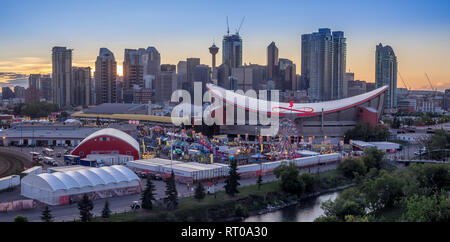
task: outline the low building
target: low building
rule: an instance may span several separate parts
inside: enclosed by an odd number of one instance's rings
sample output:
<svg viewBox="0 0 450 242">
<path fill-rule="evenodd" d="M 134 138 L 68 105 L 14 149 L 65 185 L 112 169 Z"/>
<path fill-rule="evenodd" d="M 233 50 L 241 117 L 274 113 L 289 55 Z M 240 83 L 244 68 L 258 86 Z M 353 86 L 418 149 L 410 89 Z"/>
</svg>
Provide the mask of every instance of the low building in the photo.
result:
<svg viewBox="0 0 450 242">
<path fill-rule="evenodd" d="M 0 145 L 5 146 L 18 146 L 22 145 L 27 146 L 77 146 L 80 142 L 91 134 L 99 130 L 98 128 L 86 128 L 82 127 L 78 124 L 68 124 L 60 123 L 56 124 L 44 123 L 39 122 L 39 123 L 34 122 L 32 123 L 28 123 L 20 124 L 8 129 L 0 131 Z"/>
<path fill-rule="evenodd" d="M 110 166 L 112 167 L 92 168 L 86 167 L 86 169 L 81 169 L 51 173 L 44 173 L 37 175 L 28 175 L 21 180 L 21 195 L 28 198 L 34 199 L 49 205 L 64 205 L 79 201 L 85 193 L 92 199 L 97 199 L 135 194 L 139 193 L 142 188 L 140 179 L 129 169 L 123 166 Z"/>
<path fill-rule="evenodd" d="M 108 154 L 134 156 L 132 157 L 136 160 L 140 158 L 140 150 L 138 142 L 134 138 L 127 134 L 119 130 L 115 129 L 107 128 L 98 131 L 86 137 L 70 154 L 80 156 L 81 158 L 85 158 L 89 155 L 94 154 Z"/>
</svg>

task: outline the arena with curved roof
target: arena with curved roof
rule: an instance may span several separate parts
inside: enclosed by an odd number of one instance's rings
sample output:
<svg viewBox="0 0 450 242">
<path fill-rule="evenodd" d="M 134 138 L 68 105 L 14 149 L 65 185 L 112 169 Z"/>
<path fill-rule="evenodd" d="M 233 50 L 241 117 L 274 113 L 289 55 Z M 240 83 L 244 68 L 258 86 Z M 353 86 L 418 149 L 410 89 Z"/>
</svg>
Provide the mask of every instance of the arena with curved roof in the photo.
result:
<svg viewBox="0 0 450 242">
<path fill-rule="evenodd" d="M 126 195 L 140 192 L 141 188 L 141 184 L 140 180 L 133 171 L 124 166 L 116 166 L 93 168 L 87 167 L 83 169 L 51 173 L 44 173 L 37 175 L 29 175 L 23 178 L 21 182 L 21 195 L 51 205 L 61 205 L 78 200 L 82 194 L 89 194 L 93 199 L 98 198 L 102 198 L 121 195 Z"/>
<path fill-rule="evenodd" d="M 377 125 L 383 109 L 384 95 L 389 86 L 385 86 L 364 94 L 348 98 L 324 102 L 310 103 L 287 103 L 263 100 L 243 95 L 212 84 L 207 84 L 207 88 L 211 91 L 213 96 L 220 99 L 225 103 L 235 106 L 235 117 L 238 117 L 236 109 L 244 109 L 248 112 L 266 113 L 268 115 L 275 115 L 280 116 L 280 121 L 287 120 L 295 125 L 295 132 L 292 136 L 315 137 L 325 136 L 332 137 L 343 137 L 346 131 L 355 127 L 358 122 L 366 122 Z M 247 125 L 225 125 L 220 127 L 220 132 L 226 134 L 255 134 L 255 126 Z"/>
</svg>

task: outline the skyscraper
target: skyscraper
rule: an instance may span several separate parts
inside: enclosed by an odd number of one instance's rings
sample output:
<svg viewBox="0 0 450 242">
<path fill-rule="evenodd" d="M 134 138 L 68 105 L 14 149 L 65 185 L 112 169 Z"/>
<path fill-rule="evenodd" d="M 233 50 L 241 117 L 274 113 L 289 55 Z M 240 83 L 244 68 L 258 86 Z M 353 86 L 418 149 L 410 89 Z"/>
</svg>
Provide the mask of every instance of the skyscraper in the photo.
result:
<svg viewBox="0 0 450 242">
<path fill-rule="evenodd" d="M 278 83 L 278 75 L 279 73 L 278 62 L 279 64 L 278 49 L 273 41 L 267 48 L 267 76 L 268 80 L 273 80 L 276 84 L 277 89 L 279 90 L 281 89 L 281 85 L 276 83 Z"/>
<path fill-rule="evenodd" d="M 170 102 L 171 96 L 174 91 L 178 89 L 178 84 L 176 70 L 176 66 L 174 65 L 161 65 L 161 70 L 157 77 L 155 81 L 155 93 L 154 97 L 152 101 L 159 102 L 163 102 L 165 103 Z"/>
<path fill-rule="evenodd" d="M 344 75 L 346 68 L 346 40 L 344 37 L 344 33 L 340 31 L 333 32 L 329 29 L 324 28 L 315 33 L 302 35 L 302 58 L 301 74 L 306 82 L 305 86 L 309 86 L 309 96 L 314 100 L 319 100 L 323 101 L 339 99 L 343 98 L 345 93 L 344 88 Z"/>
<path fill-rule="evenodd" d="M 40 83 L 41 75 L 39 74 L 30 74 L 29 77 L 29 87 L 33 87 L 39 89 L 40 85 Z"/>
<path fill-rule="evenodd" d="M 60 108 L 65 107 L 69 107 L 71 104 L 71 95 L 70 97 L 72 86 L 72 50 L 65 47 L 54 47 L 52 51 L 52 99 L 53 103 L 58 105 Z"/>
<path fill-rule="evenodd" d="M 98 105 L 104 103 L 117 103 L 117 63 L 115 60 L 114 54 L 106 48 L 101 48 L 99 55 L 97 58 L 94 76 L 95 76 L 95 96 L 96 98 L 95 103 Z"/>
<path fill-rule="evenodd" d="M 193 82 L 197 80 L 194 79 L 194 68 L 198 65 L 200 65 L 200 58 L 187 58 L 186 63 L 186 73 L 187 77 L 185 82 L 182 85 L 182 89 L 183 89 L 191 93 L 192 96 L 193 90 Z"/>
<path fill-rule="evenodd" d="M 73 76 L 73 87 L 71 95 L 72 99 L 72 105 L 79 106 L 87 106 L 91 104 L 91 99 L 90 101 L 91 93 L 91 87 L 92 83 L 91 79 L 91 68 L 89 67 L 73 67 L 72 71 L 73 71 L 72 78 Z"/>
<path fill-rule="evenodd" d="M 387 84 L 389 87 L 385 95 L 385 108 L 396 108 L 397 106 L 397 59 L 393 50 L 390 46 L 384 46 L 380 43 L 376 48 L 376 56 L 375 65 L 376 74 L 375 72 L 376 87 L 379 88 Z"/>
<path fill-rule="evenodd" d="M 236 68 L 237 67 L 242 66 L 242 40 L 238 33 L 236 33 L 236 34 L 224 36 L 223 41 L 223 45 L 222 52 L 223 58 L 222 63 L 227 65 L 230 70 L 230 74 L 232 68 Z"/>
<path fill-rule="evenodd" d="M 15 97 L 13 92 L 10 87 L 2 87 L 2 99 L 5 100 L 11 99 Z"/>
<path fill-rule="evenodd" d="M 210 74 L 211 70 L 209 66 L 205 65 L 198 65 L 193 68 L 193 82 L 201 82 L 202 84 L 202 92 L 205 93 L 206 91 L 206 83 L 209 83 L 211 79 L 210 78 Z"/>
<path fill-rule="evenodd" d="M 278 64 L 279 74 L 278 80 L 279 81 L 275 82 L 277 90 L 287 91 L 291 91 L 289 90 L 295 91 L 296 89 L 296 65 L 291 60 L 280 58 Z M 278 87 L 277 85 L 278 82 Z"/>
<path fill-rule="evenodd" d="M 49 76 L 51 75 L 44 75 L 40 77 L 39 88 L 40 98 L 42 98 L 49 102 L 52 100 L 52 78 Z"/>
<path fill-rule="evenodd" d="M 137 50 L 131 49 L 125 49 L 124 59 L 123 66 L 124 84 L 124 88 L 129 89 L 127 88 L 132 88 L 136 85 L 141 88 L 145 87 L 144 86 L 144 65 L 142 57 L 142 52 Z"/>
</svg>

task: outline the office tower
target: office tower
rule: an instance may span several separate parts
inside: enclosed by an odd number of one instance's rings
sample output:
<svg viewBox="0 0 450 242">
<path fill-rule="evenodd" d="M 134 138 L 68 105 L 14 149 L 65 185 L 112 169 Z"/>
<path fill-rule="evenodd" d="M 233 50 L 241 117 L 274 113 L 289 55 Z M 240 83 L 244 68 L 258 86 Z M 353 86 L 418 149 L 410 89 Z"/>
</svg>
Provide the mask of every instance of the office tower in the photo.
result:
<svg viewBox="0 0 450 242">
<path fill-rule="evenodd" d="M 176 73 L 176 65 L 168 64 L 165 64 L 161 65 L 161 69 L 160 72 L 167 72 Z"/>
<path fill-rule="evenodd" d="M 301 60 L 302 58 L 301 74 L 309 88 L 308 91 L 311 98 L 316 101 L 323 101 L 339 99 L 343 98 L 345 93 L 344 88 L 344 75 L 346 68 L 346 40 L 343 32 L 339 31 L 333 32 L 329 29 L 319 29 L 319 31 L 311 34 L 306 34 L 302 35 L 302 53 Z"/>
<path fill-rule="evenodd" d="M 195 81 L 194 78 L 194 68 L 198 65 L 200 65 L 200 58 L 188 58 L 186 62 L 186 76 L 187 76 L 186 80 L 182 85 L 182 89 L 183 89 L 190 92 L 192 96 L 193 92 L 193 82 Z"/>
<path fill-rule="evenodd" d="M 278 90 L 286 91 L 295 90 L 296 88 L 296 66 L 291 60 L 280 58 L 278 64 L 278 76 L 279 76 L 277 81 L 275 81 L 275 88 Z"/>
<path fill-rule="evenodd" d="M 176 70 L 175 65 L 161 65 L 161 71 L 155 81 L 155 90 L 154 97 L 152 101 L 157 102 L 161 102 L 166 103 L 170 102 L 172 94 L 172 93 L 178 89 L 178 84 Z"/>
<path fill-rule="evenodd" d="M 11 87 L 2 87 L 2 99 L 5 100 L 11 99 L 15 97 L 13 91 L 9 88 Z"/>
<path fill-rule="evenodd" d="M 367 92 L 367 83 L 364 81 L 356 80 L 351 80 L 351 78 L 349 78 L 348 81 L 348 97 L 356 96 L 359 95 L 363 94 Z M 351 73 L 346 73 L 349 74 Z"/>
<path fill-rule="evenodd" d="M 117 63 L 115 59 L 114 55 L 111 51 L 106 48 L 101 48 L 95 64 L 95 71 L 94 75 L 95 79 L 95 102 L 97 105 L 105 103 L 117 103 Z"/>
<path fill-rule="evenodd" d="M 52 78 L 49 76 L 51 75 L 44 75 L 40 77 L 39 86 L 39 88 L 40 98 L 45 99 L 45 101 L 49 102 L 52 101 Z"/>
<path fill-rule="evenodd" d="M 229 76 L 230 78 L 231 73 L 230 68 L 225 64 L 221 64 L 217 69 L 217 85 L 226 89 L 230 89 Z"/>
<path fill-rule="evenodd" d="M 124 59 L 123 66 L 124 88 L 133 88 L 135 84 L 141 88 L 145 87 L 144 86 L 144 65 L 142 57 L 142 52 L 137 50 L 129 49 L 125 49 Z"/>
<path fill-rule="evenodd" d="M 52 99 L 53 103 L 58 105 L 59 108 L 71 106 L 71 89 L 73 88 L 72 83 L 72 50 L 65 47 L 54 47 L 52 51 Z"/>
<path fill-rule="evenodd" d="M 20 86 L 15 86 L 14 89 L 14 96 L 15 98 L 19 98 L 23 99 L 25 95 L 25 88 Z"/>
<path fill-rule="evenodd" d="M 187 72 L 187 62 L 185 61 L 179 61 L 177 65 L 177 74 L 185 74 L 186 76 Z"/>
<path fill-rule="evenodd" d="M 203 95 L 206 91 L 206 84 L 211 82 L 210 74 L 211 70 L 211 69 L 209 66 L 205 65 L 197 65 L 197 66 L 193 68 L 193 81 L 196 82 L 201 82 L 202 84 L 202 93 Z"/>
<path fill-rule="evenodd" d="M 144 59 L 143 60 L 144 65 L 145 75 L 152 75 L 155 77 L 160 72 L 161 68 L 161 59 L 160 54 L 156 48 L 154 47 L 148 47 L 143 54 L 142 53 Z"/>
<path fill-rule="evenodd" d="M 279 62 L 278 53 L 278 49 L 273 41 L 267 48 L 267 76 L 268 80 L 274 81 L 276 83 L 278 82 L 278 78 L 279 70 L 278 66 Z M 281 85 L 279 83 L 278 86 L 279 90 L 281 89 Z"/>
<path fill-rule="evenodd" d="M 349 90 L 349 84 L 350 86 L 349 82 L 351 81 L 354 81 L 355 80 L 355 76 L 354 73 L 348 72 L 346 72 L 344 76 L 344 98 L 349 97 L 350 97 L 348 92 Z"/>
<path fill-rule="evenodd" d="M 266 69 L 264 66 L 256 65 L 245 65 L 236 68 L 232 68 L 231 78 L 236 81 L 237 89 L 245 91 L 252 90 L 257 90 L 266 89 L 262 86 L 266 77 Z"/>
<path fill-rule="evenodd" d="M 34 86 L 29 86 L 24 92 L 25 98 L 25 102 L 26 104 L 30 104 L 35 102 L 39 102 L 40 100 L 40 93 L 39 89 L 38 89 Z"/>
<path fill-rule="evenodd" d="M 227 34 L 223 39 L 223 45 L 222 52 L 223 58 L 222 63 L 227 65 L 229 69 L 229 72 L 231 72 L 231 69 L 234 68 L 241 66 L 243 62 L 242 61 L 242 40 L 238 33 L 231 35 Z"/>
<path fill-rule="evenodd" d="M 368 92 L 372 91 L 376 89 L 376 83 L 366 83 L 366 92 Z"/>
<path fill-rule="evenodd" d="M 218 53 L 219 49 L 215 44 L 214 42 L 213 44 L 209 49 L 210 52 L 212 56 L 212 72 L 214 72 L 216 68 L 216 54 Z"/>
<path fill-rule="evenodd" d="M 73 79 L 73 87 L 71 95 L 72 99 L 72 105 L 77 106 L 87 106 L 91 104 L 90 98 L 91 96 L 91 87 L 92 83 L 91 78 L 91 67 L 73 67 L 72 71 L 73 71 L 72 77 Z"/>
<path fill-rule="evenodd" d="M 41 75 L 39 74 L 30 74 L 29 79 L 29 87 L 33 87 L 32 86 L 38 89 L 40 88 L 39 84 L 40 84 Z"/>
<path fill-rule="evenodd" d="M 397 106 L 397 59 L 393 50 L 390 46 L 384 46 L 380 43 L 376 48 L 375 72 L 376 87 L 379 88 L 383 86 L 388 85 L 389 87 L 385 94 L 385 108 L 396 108 Z"/>
</svg>

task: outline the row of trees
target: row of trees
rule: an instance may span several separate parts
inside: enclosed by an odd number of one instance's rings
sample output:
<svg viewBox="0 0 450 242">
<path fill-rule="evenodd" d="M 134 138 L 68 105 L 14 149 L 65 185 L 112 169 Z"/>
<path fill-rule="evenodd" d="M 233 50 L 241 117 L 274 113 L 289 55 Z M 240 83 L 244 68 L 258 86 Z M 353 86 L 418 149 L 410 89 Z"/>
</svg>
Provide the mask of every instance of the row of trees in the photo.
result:
<svg viewBox="0 0 450 242">
<path fill-rule="evenodd" d="M 347 143 L 351 140 L 373 141 L 386 141 L 389 137 L 389 130 L 386 126 L 382 125 L 379 125 L 375 127 L 371 127 L 370 124 L 366 123 L 359 123 L 359 124 L 355 126 L 356 127 L 346 132 L 344 137 L 344 141 Z"/>
<path fill-rule="evenodd" d="M 390 169 L 379 152 L 370 149 L 361 159 L 347 159 L 339 165 L 338 170 L 344 175 L 352 179 L 356 183 L 355 187 L 346 190 L 334 201 L 327 201 L 322 204 L 325 215 L 315 220 L 321 222 L 332 222 L 349 221 L 354 222 L 390 220 L 420 222 L 433 222 L 450 221 L 450 200 L 447 196 L 450 186 L 450 166 L 446 164 L 429 164 L 425 165 L 415 164 L 406 169 Z M 395 218 L 385 218 L 389 211 L 398 211 Z"/>
<path fill-rule="evenodd" d="M 58 112 L 59 110 L 58 106 L 55 104 L 44 102 L 33 102 L 35 103 L 27 104 L 19 104 L 15 106 L 14 107 L 14 114 L 17 115 L 28 116 L 32 118 L 33 119 L 50 116 L 49 115 L 53 112 Z"/>
</svg>

